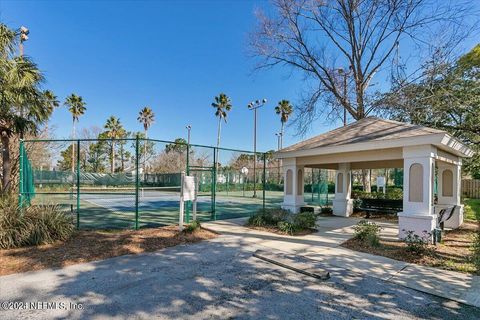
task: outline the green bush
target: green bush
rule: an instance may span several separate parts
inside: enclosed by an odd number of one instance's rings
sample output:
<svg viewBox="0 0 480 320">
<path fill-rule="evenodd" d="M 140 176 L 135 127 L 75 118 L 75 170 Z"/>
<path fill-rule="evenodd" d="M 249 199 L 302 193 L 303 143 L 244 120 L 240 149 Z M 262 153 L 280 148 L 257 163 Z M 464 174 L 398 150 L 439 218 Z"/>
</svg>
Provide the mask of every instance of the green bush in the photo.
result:
<svg viewBox="0 0 480 320">
<path fill-rule="evenodd" d="M 280 221 L 277 226 L 279 230 L 286 233 L 290 235 L 292 235 L 299 230 L 299 227 L 295 224 L 291 222 L 287 221 Z"/>
<path fill-rule="evenodd" d="M 414 231 L 408 230 L 402 230 L 405 232 L 406 236 L 404 240 L 407 246 L 407 251 L 420 255 L 423 255 L 429 253 L 433 250 L 429 245 L 432 234 L 424 230 L 421 236 L 417 235 Z"/>
<path fill-rule="evenodd" d="M 263 227 L 267 225 L 264 218 L 263 214 L 261 214 L 257 213 L 249 218 L 247 224 L 247 225 L 252 226 Z"/>
<path fill-rule="evenodd" d="M 352 191 L 352 198 L 355 199 L 381 199 L 398 200 L 402 200 L 403 198 L 403 190 L 400 188 L 387 188 L 387 192 L 386 193 L 380 192 L 368 192 L 356 190 L 357 191 Z"/>
<path fill-rule="evenodd" d="M 316 217 L 314 213 L 312 212 L 303 212 L 296 214 L 293 218 L 293 224 L 297 226 L 300 229 L 311 229 L 315 228 L 316 224 Z"/>
<path fill-rule="evenodd" d="M 278 222 L 286 219 L 290 214 L 287 210 L 279 209 L 264 209 L 266 210 L 261 209 L 254 215 L 250 217 L 247 224 L 253 226 L 261 226 L 259 227 L 268 226 L 277 226 Z"/>
<path fill-rule="evenodd" d="M 359 240 L 367 244 L 374 246 L 378 246 L 380 242 L 379 234 L 381 230 L 381 227 L 375 223 L 364 220 L 361 220 L 354 228 L 354 238 Z"/>
<path fill-rule="evenodd" d="M 192 233 L 197 230 L 201 228 L 201 225 L 199 221 L 197 220 L 195 220 L 193 221 L 185 227 L 184 231 L 188 233 Z"/>
<path fill-rule="evenodd" d="M 333 209 L 330 207 L 322 207 L 320 212 L 322 213 L 320 214 L 333 214 Z"/>
<path fill-rule="evenodd" d="M 308 206 L 304 206 L 300 208 L 300 211 L 301 213 L 305 212 L 309 212 L 314 213 L 315 209 L 316 208 Z"/>
<path fill-rule="evenodd" d="M 300 230 L 311 229 L 315 228 L 316 224 L 316 217 L 314 213 L 310 212 L 304 212 L 296 214 L 293 214 L 286 210 L 280 209 L 267 209 L 265 210 L 260 210 L 254 215 L 249 218 L 247 225 L 261 227 L 274 227 L 281 231 L 291 235 Z"/>
<path fill-rule="evenodd" d="M 480 231 L 477 231 L 477 232 L 474 237 L 472 249 L 473 253 L 472 258 L 473 258 L 473 262 L 478 272 L 480 272 Z"/>
<path fill-rule="evenodd" d="M 69 215 L 62 212 L 59 207 L 54 205 L 32 206 L 24 209 L 20 209 L 17 204 L 17 199 L 13 196 L 8 196 L 0 199 L 0 248 L 4 249 L 31 245 L 35 245 L 51 243 L 59 240 L 63 241 L 68 239 L 74 231 L 74 227 L 73 218 Z"/>
</svg>

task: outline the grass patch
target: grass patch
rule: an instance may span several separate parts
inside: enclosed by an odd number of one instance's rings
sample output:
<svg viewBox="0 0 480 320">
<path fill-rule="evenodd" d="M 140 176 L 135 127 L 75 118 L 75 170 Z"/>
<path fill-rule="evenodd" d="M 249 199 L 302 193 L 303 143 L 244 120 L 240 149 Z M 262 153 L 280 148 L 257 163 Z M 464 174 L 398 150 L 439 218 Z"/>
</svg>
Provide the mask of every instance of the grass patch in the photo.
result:
<svg viewBox="0 0 480 320">
<path fill-rule="evenodd" d="M 464 216 L 465 220 L 474 221 L 480 221 L 480 199 L 464 199 Z"/>
<path fill-rule="evenodd" d="M 104 259 L 129 254 L 135 254 L 154 251 L 164 248 L 178 245 L 192 243 L 216 237 L 216 234 L 205 229 L 197 228 L 191 232 L 180 232 L 177 226 L 167 226 L 167 227 L 133 230 L 124 230 L 112 232 L 108 231 L 77 231 L 67 240 L 44 245 L 0 250 L 0 276 L 10 274 L 38 270 L 48 268 L 59 268 L 75 264 Z"/>
<path fill-rule="evenodd" d="M 194 221 L 193 221 L 185 227 L 184 232 L 191 233 L 192 233 L 200 229 L 201 227 L 201 226 L 200 222 L 197 220 Z"/>
</svg>

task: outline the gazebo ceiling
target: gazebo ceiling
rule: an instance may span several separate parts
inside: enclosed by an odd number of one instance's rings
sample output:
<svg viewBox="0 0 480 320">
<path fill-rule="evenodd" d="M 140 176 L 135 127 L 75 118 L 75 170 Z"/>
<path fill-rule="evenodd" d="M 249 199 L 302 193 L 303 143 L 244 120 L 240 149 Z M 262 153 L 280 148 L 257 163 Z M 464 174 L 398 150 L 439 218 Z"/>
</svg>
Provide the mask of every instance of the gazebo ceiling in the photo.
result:
<svg viewBox="0 0 480 320">
<path fill-rule="evenodd" d="M 375 150 L 421 145 L 433 145 L 438 148 L 460 157 L 472 157 L 473 151 L 451 136 L 446 132 L 441 130 L 389 120 L 382 119 L 375 117 L 367 117 L 346 126 L 335 129 L 287 147 L 280 150 L 275 154 L 277 158 L 287 158 L 309 156 L 314 156 L 358 151 Z"/>
</svg>

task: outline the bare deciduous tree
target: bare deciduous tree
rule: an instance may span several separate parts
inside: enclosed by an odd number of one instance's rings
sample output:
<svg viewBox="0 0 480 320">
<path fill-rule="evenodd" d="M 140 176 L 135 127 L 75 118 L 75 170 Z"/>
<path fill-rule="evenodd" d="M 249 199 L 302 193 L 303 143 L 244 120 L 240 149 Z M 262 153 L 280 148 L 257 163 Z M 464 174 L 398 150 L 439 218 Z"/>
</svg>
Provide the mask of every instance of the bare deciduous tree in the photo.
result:
<svg viewBox="0 0 480 320">
<path fill-rule="evenodd" d="M 428 46 L 433 44 L 423 42 L 442 25 L 443 41 L 438 41 L 435 45 L 444 45 L 465 36 L 463 19 L 471 12 L 465 3 L 457 2 L 421 0 L 273 0 L 276 16 L 268 17 L 263 12 L 258 12 L 259 25 L 252 35 L 250 44 L 254 54 L 262 58 L 258 66 L 260 68 L 278 65 L 288 65 L 303 72 L 306 80 L 310 81 L 312 91 L 306 96 L 299 116 L 306 119 L 304 113 L 313 113 L 317 110 L 319 101 L 330 101 L 346 109 L 353 119 L 357 120 L 365 117 L 372 111 L 372 107 L 368 102 L 367 92 L 375 75 L 390 61 L 399 43 L 409 39 L 420 46 L 422 43 Z M 343 77 L 347 78 L 347 90 L 344 90 Z M 446 28 L 447 23 L 451 28 Z"/>
<path fill-rule="evenodd" d="M 372 94 L 372 82 L 378 74 L 387 75 L 383 82 L 388 82 L 389 72 L 384 71 L 392 64 L 400 42 L 408 42 L 408 46 L 428 51 L 434 46 L 454 45 L 468 33 L 467 16 L 472 13 L 468 4 L 457 1 L 412 0 L 273 0 L 274 14 L 269 16 L 262 12 L 258 12 L 258 25 L 250 39 L 250 46 L 254 55 L 259 58 L 258 69 L 282 65 L 291 67 L 304 75 L 306 92 L 296 107 L 294 123 L 299 134 L 305 134 L 313 121 L 326 114 L 331 117 L 339 117 L 344 108 L 355 121 L 364 118 L 374 111 L 376 105 L 371 103 Z M 441 36 L 432 41 L 429 37 L 441 31 Z M 365 177 L 364 185 L 369 183 Z"/>
</svg>

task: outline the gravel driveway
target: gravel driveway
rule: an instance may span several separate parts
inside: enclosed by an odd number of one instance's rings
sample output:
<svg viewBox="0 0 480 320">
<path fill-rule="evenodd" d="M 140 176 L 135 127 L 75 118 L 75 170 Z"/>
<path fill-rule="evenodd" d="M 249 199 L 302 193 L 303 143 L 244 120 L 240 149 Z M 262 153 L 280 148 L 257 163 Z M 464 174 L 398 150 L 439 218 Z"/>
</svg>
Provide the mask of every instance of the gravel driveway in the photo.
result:
<svg viewBox="0 0 480 320">
<path fill-rule="evenodd" d="M 340 268 L 329 268 L 332 278 L 327 281 L 320 281 L 273 265 L 252 257 L 252 246 L 244 245 L 226 236 L 192 245 L 172 247 L 155 253 L 119 257 L 92 263 L 77 265 L 54 271 L 50 270 L 0 277 L 0 301 L 10 301 L 8 308 L 13 307 L 15 302 L 22 302 L 18 307 L 39 308 L 43 310 L 0 310 L 0 319 L 45 319 L 50 318 L 93 319 L 151 319 L 223 319 L 227 318 L 244 319 L 353 319 L 476 319 L 480 318 L 480 309 L 464 305 L 363 275 L 356 274 Z M 33 302 L 31 306 L 23 302 Z"/>
</svg>

